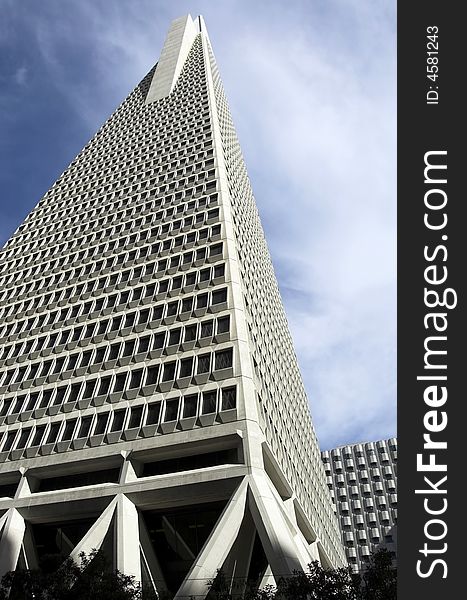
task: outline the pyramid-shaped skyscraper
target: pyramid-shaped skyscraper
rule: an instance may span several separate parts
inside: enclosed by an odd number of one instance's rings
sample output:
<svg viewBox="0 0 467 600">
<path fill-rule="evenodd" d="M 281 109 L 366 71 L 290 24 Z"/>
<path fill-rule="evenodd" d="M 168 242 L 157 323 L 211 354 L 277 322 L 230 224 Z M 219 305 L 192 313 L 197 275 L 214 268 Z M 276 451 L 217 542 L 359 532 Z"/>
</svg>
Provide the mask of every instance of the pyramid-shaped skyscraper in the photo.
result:
<svg viewBox="0 0 467 600">
<path fill-rule="evenodd" d="M 303 568 L 315 558 L 326 565 L 342 565 L 345 559 L 306 398 L 273 268 L 238 142 L 203 19 L 188 16 L 173 21 L 158 63 L 120 106 L 54 184 L 6 244 L 0 255 L 0 572 L 18 567 L 37 568 L 46 554 L 78 555 L 98 548 L 112 558 L 115 567 L 179 598 L 207 594 L 206 582 L 221 568 L 232 581 L 260 581 L 266 573 L 276 577 Z"/>
</svg>

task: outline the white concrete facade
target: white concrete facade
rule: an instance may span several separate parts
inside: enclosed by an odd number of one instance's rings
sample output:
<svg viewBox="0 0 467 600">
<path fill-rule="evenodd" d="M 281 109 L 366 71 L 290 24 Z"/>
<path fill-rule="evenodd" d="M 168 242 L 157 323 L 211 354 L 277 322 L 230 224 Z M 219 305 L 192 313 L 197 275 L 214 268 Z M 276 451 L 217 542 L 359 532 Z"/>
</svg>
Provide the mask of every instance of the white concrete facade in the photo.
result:
<svg viewBox="0 0 467 600">
<path fill-rule="evenodd" d="M 221 567 L 235 582 L 284 575 L 317 559 L 328 565 L 343 565 L 345 557 L 277 284 L 238 143 L 203 20 L 187 16 L 173 22 L 157 66 L 139 84 L 51 188 L 4 247 L 0 255 L 0 569 L 2 573 L 19 566 L 37 567 L 47 551 L 74 556 L 99 548 L 113 558 L 113 566 L 161 590 L 171 590 L 179 599 L 207 593 L 206 583 Z"/>
<path fill-rule="evenodd" d="M 348 562 L 354 571 L 362 570 L 368 562 L 370 554 L 384 547 L 393 554 L 396 564 L 397 542 L 397 438 L 344 446 L 321 453 L 326 472 L 328 485 L 333 498 Z"/>
</svg>

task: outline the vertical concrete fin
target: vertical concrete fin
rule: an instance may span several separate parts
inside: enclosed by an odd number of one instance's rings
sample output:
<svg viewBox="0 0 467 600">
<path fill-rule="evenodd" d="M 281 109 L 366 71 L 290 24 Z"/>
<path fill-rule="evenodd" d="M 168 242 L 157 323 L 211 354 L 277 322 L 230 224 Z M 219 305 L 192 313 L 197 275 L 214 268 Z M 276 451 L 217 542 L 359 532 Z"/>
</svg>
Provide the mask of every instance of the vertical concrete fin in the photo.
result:
<svg viewBox="0 0 467 600">
<path fill-rule="evenodd" d="M 116 545 L 116 549 L 117 569 L 127 575 L 134 576 L 136 581 L 141 581 L 140 539 L 139 534 L 138 512 L 133 502 L 123 494 L 119 494 L 117 505 L 117 519 L 116 524 L 117 528 Z"/>
<path fill-rule="evenodd" d="M 173 21 L 166 38 L 145 102 L 148 103 L 156 101 L 169 96 L 176 84 L 179 75 L 182 69 L 195 38 L 198 32 L 198 28 L 193 21 L 191 15 L 187 15 Z"/>
</svg>

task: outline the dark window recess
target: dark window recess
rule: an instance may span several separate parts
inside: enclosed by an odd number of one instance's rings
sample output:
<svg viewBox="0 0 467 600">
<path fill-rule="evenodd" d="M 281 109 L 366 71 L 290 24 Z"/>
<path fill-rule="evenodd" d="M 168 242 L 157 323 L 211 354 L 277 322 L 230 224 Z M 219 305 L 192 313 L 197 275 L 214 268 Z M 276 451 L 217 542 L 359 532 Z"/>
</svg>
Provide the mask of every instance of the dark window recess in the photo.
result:
<svg viewBox="0 0 467 600">
<path fill-rule="evenodd" d="M 47 444 L 53 443 L 56 441 L 61 424 L 62 423 L 53 423 L 50 428 L 46 441 Z"/>
<path fill-rule="evenodd" d="M 227 301 L 227 289 L 226 288 L 212 292 L 212 305 L 222 303 Z"/>
<path fill-rule="evenodd" d="M 234 448 L 226 450 L 222 450 L 215 452 L 194 455 L 143 464 L 143 476 L 149 476 L 166 474 L 180 472 L 226 464 L 239 464 L 238 451 Z"/>
<path fill-rule="evenodd" d="M 215 357 L 215 370 L 218 370 L 228 368 L 232 366 L 232 349 L 228 349 L 228 350 L 216 352 Z"/>
<path fill-rule="evenodd" d="M 142 374 L 143 372 L 141 368 L 140 370 L 132 371 L 131 374 L 129 389 L 134 389 L 139 387 L 141 383 L 142 378 Z"/>
<path fill-rule="evenodd" d="M 2 452 L 7 452 L 11 449 L 12 445 L 17 433 L 17 429 L 13 431 L 8 433 L 6 440 L 2 448 Z"/>
<path fill-rule="evenodd" d="M 159 320 L 162 318 L 163 312 L 163 306 L 161 305 L 162 306 L 157 306 L 153 309 L 153 313 L 152 320 Z"/>
<path fill-rule="evenodd" d="M 203 308 L 207 307 L 208 301 L 208 296 L 207 294 L 198 295 L 196 300 L 197 308 Z"/>
<path fill-rule="evenodd" d="M 139 315 L 138 324 L 144 324 L 148 322 L 149 318 L 149 313 L 150 313 L 149 309 L 145 309 L 141 311 Z"/>
<path fill-rule="evenodd" d="M 202 403 L 202 414 L 207 414 L 216 412 L 216 390 L 211 392 L 203 392 Z"/>
<path fill-rule="evenodd" d="M 107 330 L 107 325 L 109 324 L 109 320 L 108 319 L 104 319 L 104 320 L 99 322 L 99 326 L 97 330 L 97 334 L 100 335 L 104 334 Z"/>
<path fill-rule="evenodd" d="M 99 364 L 103 362 L 107 347 L 105 346 L 97 349 L 96 352 L 94 359 L 94 364 Z"/>
<path fill-rule="evenodd" d="M 23 430 L 22 431 L 18 441 L 16 445 L 16 449 L 22 449 L 24 448 L 29 437 L 31 432 L 31 428 Z"/>
<path fill-rule="evenodd" d="M 184 298 L 182 301 L 182 306 L 181 311 L 182 313 L 187 312 L 191 312 L 193 303 L 193 298 L 191 297 L 187 298 Z"/>
<path fill-rule="evenodd" d="M 128 426 L 129 429 L 136 428 L 140 427 L 142 415 L 143 408 L 144 407 L 141 406 L 137 407 L 133 407 L 131 410 L 131 414 Z"/>
<path fill-rule="evenodd" d="M 111 431 L 113 432 L 122 430 L 125 417 L 125 410 L 115 411 L 111 427 Z"/>
<path fill-rule="evenodd" d="M 156 384 L 158 379 L 159 365 L 154 365 L 156 366 L 149 367 L 147 370 L 147 374 L 146 378 L 145 385 L 154 385 Z"/>
<path fill-rule="evenodd" d="M 83 394 L 83 398 L 91 398 L 96 384 L 96 380 L 91 380 L 86 382 L 85 389 Z"/>
<path fill-rule="evenodd" d="M 102 483 L 118 483 L 119 473 L 119 468 L 111 469 L 81 473 L 50 478 L 40 480 L 38 492 L 52 491 L 70 488 L 101 484 Z"/>
<path fill-rule="evenodd" d="M 222 389 L 222 410 L 228 410 L 236 408 L 236 390 L 235 386 L 230 388 L 226 388 Z"/>
<path fill-rule="evenodd" d="M 12 403 L 12 400 L 10 399 L 4 401 L 2 408 L 0 412 L 0 416 L 6 416 L 10 407 Z"/>
<path fill-rule="evenodd" d="M 150 336 L 145 336 L 147 337 L 140 338 L 138 348 L 138 353 L 146 352 L 149 350 L 150 340 Z"/>
<path fill-rule="evenodd" d="M 201 338 L 210 337 L 213 335 L 213 322 L 211 319 L 210 321 L 206 321 L 201 323 L 201 332 L 200 336 Z"/>
<path fill-rule="evenodd" d="M 118 344 L 113 344 L 110 348 L 109 357 L 108 355 L 108 360 L 115 360 L 118 358 L 120 347 L 120 343 L 116 343 Z"/>
<path fill-rule="evenodd" d="M 92 351 L 87 351 L 83 353 L 82 358 L 80 363 L 80 367 L 85 367 L 89 365 L 92 353 Z"/>
<path fill-rule="evenodd" d="M 71 440 L 73 432 L 75 428 L 77 419 L 72 419 L 74 420 L 66 421 L 65 429 L 62 437 L 62 441 L 66 441 Z"/>
<path fill-rule="evenodd" d="M 81 386 L 81 383 L 77 383 L 72 385 L 71 388 L 67 401 L 68 402 L 75 402 L 78 398 Z"/>
<path fill-rule="evenodd" d="M 180 343 L 181 333 L 181 329 L 179 328 L 180 329 L 175 329 L 170 331 L 168 344 L 169 346 L 173 345 L 177 345 Z"/>
<path fill-rule="evenodd" d="M 44 408 L 47 407 L 50 401 L 52 394 L 53 389 L 43 390 L 42 398 L 40 404 L 40 408 Z"/>
<path fill-rule="evenodd" d="M 68 362 L 66 368 L 67 371 L 72 370 L 74 369 L 77 363 L 79 356 L 79 354 L 74 354 L 69 357 Z"/>
<path fill-rule="evenodd" d="M 113 392 L 120 392 L 124 390 L 125 382 L 127 374 L 128 373 L 120 373 L 116 375 L 116 377 Z"/>
<path fill-rule="evenodd" d="M 127 357 L 132 355 L 134 351 L 135 345 L 135 340 L 129 340 L 131 341 L 126 341 L 124 345 L 123 356 Z"/>
<path fill-rule="evenodd" d="M 153 403 L 148 405 L 148 411 L 145 425 L 150 425 L 157 424 L 159 420 L 160 412 L 161 408 L 161 404 L 162 403 L 158 402 L 157 403 Z"/>
<path fill-rule="evenodd" d="M 40 446 L 41 443 L 44 435 L 45 429 L 45 425 L 44 425 L 37 427 L 31 444 L 32 447 Z"/>
<path fill-rule="evenodd" d="M 192 417 L 196 416 L 197 402 L 198 398 L 197 395 L 190 395 L 184 397 L 183 408 L 183 417 L 185 418 Z"/>
<path fill-rule="evenodd" d="M 223 246 L 221 242 L 220 244 L 217 244 L 210 247 L 210 256 L 214 256 L 221 255 L 223 250 Z"/>
<path fill-rule="evenodd" d="M 172 302 L 167 305 L 167 316 L 173 316 L 177 314 L 178 305 L 178 301 L 174 302 Z"/>
<path fill-rule="evenodd" d="M 184 339 L 185 342 L 192 341 L 196 340 L 197 331 L 197 327 L 196 325 L 192 325 L 185 328 L 185 332 Z"/>
<path fill-rule="evenodd" d="M 56 394 L 53 403 L 56 407 L 56 405 L 61 405 L 63 402 L 67 388 L 65 387 L 61 387 L 56 390 Z"/>
<path fill-rule="evenodd" d="M 80 438 L 84 438 L 88 436 L 90 429 L 90 428 L 92 421 L 92 416 L 88 416 L 82 418 L 80 426 L 77 437 Z"/>
<path fill-rule="evenodd" d="M 199 355 L 198 358 L 197 373 L 200 374 L 209 372 L 210 368 L 210 354 Z"/>
<path fill-rule="evenodd" d="M 200 271 L 200 276 L 199 278 L 200 282 L 204 281 L 208 281 L 210 278 L 210 269 L 208 268 L 209 269 L 204 269 Z"/>
<path fill-rule="evenodd" d="M 99 388 L 98 392 L 98 396 L 105 395 L 109 392 L 110 387 L 111 377 L 109 376 L 110 377 L 105 377 L 101 379 Z"/>
<path fill-rule="evenodd" d="M 133 326 L 136 320 L 136 313 L 134 312 L 126 315 L 125 322 L 125 327 L 129 327 Z"/>
<path fill-rule="evenodd" d="M 191 357 L 184 359 L 181 360 L 179 377 L 181 378 L 185 377 L 189 377 L 192 375 L 193 365 L 193 359 L 194 358 Z"/>
<path fill-rule="evenodd" d="M 171 362 L 169 363 L 165 363 L 164 366 L 163 376 L 162 381 L 169 381 L 174 379 L 175 375 L 176 362 Z"/>
<path fill-rule="evenodd" d="M 94 435 L 100 435 L 104 433 L 105 431 L 108 419 L 109 413 L 100 413 L 98 416 L 95 428 L 93 434 Z"/>
<path fill-rule="evenodd" d="M 179 402 L 179 398 L 178 398 L 166 401 L 166 405 L 164 418 L 164 422 L 173 421 L 177 419 Z"/>
<path fill-rule="evenodd" d="M 194 273 L 188 273 L 186 276 L 185 280 L 185 284 L 186 286 L 193 285 L 196 283 L 196 272 L 192 272 Z"/>
</svg>

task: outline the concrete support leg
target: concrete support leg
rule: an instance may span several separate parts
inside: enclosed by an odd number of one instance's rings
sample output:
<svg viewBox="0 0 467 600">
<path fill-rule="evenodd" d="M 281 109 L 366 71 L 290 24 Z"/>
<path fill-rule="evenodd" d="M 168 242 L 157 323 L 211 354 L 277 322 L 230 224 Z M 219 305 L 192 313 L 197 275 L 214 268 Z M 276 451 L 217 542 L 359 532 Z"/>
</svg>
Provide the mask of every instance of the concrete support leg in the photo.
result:
<svg viewBox="0 0 467 600">
<path fill-rule="evenodd" d="M 31 525 L 26 523 L 25 531 L 23 541 L 23 551 L 27 568 L 31 570 L 39 569 L 39 563 L 37 554 L 32 534 Z"/>
<path fill-rule="evenodd" d="M 167 591 L 167 586 L 161 567 L 151 543 L 150 539 L 144 520 L 140 514 L 139 516 L 140 548 L 141 548 L 142 560 L 144 560 L 146 568 L 149 574 L 154 590 L 159 593 Z"/>
<path fill-rule="evenodd" d="M 135 505 L 124 494 L 118 494 L 117 499 L 116 538 L 116 565 L 117 569 L 126 575 L 130 575 L 135 577 L 136 581 L 141 582 L 141 569 L 140 546 L 139 533 L 138 512 Z"/>
<path fill-rule="evenodd" d="M 288 523 L 278 502 L 271 490 L 265 477 L 261 475 L 255 475 L 250 478 L 249 506 L 267 558 L 270 566 L 275 577 L 298 570 L 306 570 L 306 562 L 302 559 L 301 554 L 294 541 Z"/>
<path fill-rule="evenodd" d="M 222 568 L 228 582 L 230 582 L 230 590 L 233 598 L 240 597 L 244 594 L 246 587 L 247 580 L 253 549 L 256 533 L 256 529 L 250 511 L 246 509 L 244 516 L 238 535 L 226 560 Z"/>
<path fill-rule="evenodd" d="M 2 520 L 4 520 L 0 546 L 0 577 L 9 571 L 14 570 L 16 566 L 21 549 L 25 530 L 25 522 L 23 518 L 15 508 L 10 508 Z"/>
<path fill-rule="evenodd" d="M 79 560 L 79 554 L 83 552 L 88 555 L 93 549 L 99 550 L 104 540 L 106 534 L 112 521 L 117 503 L 117 497 L 115 497 L 103 512 L 94 524 L 76 546 L 70 554 L 70 557 L 74 559 L 77 563 Z"/>
<path fill-rule="evenodd" d="M 205 598 L 208 591 L 207 582 L 215 577 L 217 572 L 222 566 L 237 537 L 245 511 L 248 485 L 248 480 L 246 476 L 227 504 L 218 521 L 175 596 L 173 600 L 187 600 L 193 596 L 200 599 Z"/>
</svg>

